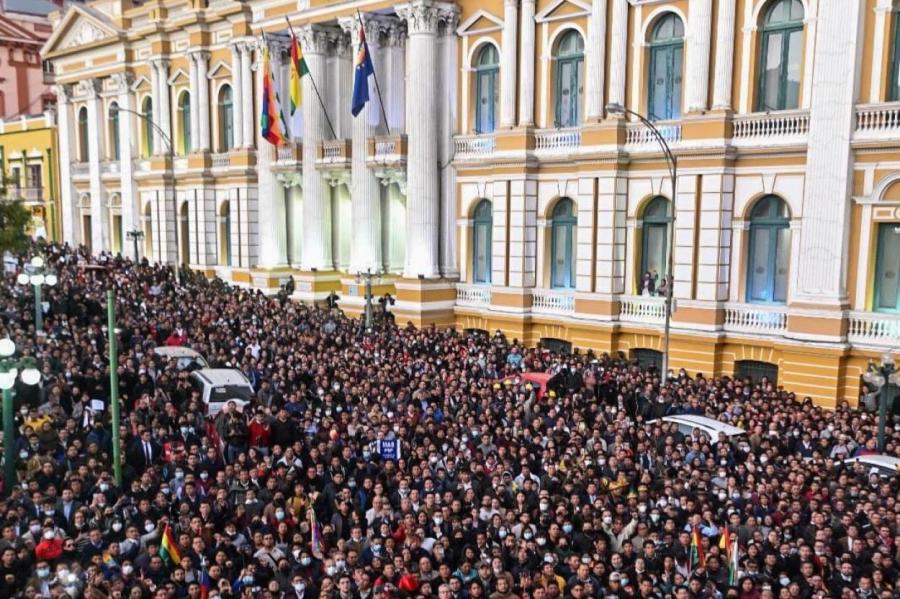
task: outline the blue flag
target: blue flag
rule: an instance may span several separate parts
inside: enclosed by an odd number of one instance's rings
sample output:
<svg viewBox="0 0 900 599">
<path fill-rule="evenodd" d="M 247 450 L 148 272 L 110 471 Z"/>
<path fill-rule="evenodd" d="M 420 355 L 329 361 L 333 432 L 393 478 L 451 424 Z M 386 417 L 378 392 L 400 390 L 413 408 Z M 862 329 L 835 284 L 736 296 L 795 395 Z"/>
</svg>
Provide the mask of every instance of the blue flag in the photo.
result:
<svg viewBox="0 0 900 599">
<path fill-rule="evenodd" d="M 354 84 L 352 98 L 351 113 L 355 118 L 360 113 L 369 99 L 368 77 L 374 74 L 374 69 L 373 65 L 365 37 L 364 29 L 361 22 L 360 25 L 359 35 L 360 41 L 360 46 L 355 60 L 354 71 Z"/>
</svg>

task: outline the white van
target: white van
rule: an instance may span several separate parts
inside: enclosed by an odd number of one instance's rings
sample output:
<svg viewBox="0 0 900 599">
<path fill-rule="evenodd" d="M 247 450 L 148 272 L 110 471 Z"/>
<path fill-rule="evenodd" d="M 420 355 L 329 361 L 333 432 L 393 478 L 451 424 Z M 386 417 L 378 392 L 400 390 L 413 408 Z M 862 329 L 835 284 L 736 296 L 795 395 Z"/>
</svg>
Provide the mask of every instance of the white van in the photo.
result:
<svg viewBox="0 0 900 599">
<path fill-rule="evenodd" d="M 193 371 L 190 375 L 189 379 L 193 388 L 199 391 L 209 417 L 216 417 L 225 404 L 233 401 L 238 409 L 242 409 L 251 402 L 254 396 L 253 388 L 246 377 L 239 369 L 213 369 L 207 368 Z"/>
<path fill-rule="evenodd" d="M 209 368 L 209 364 L 200 353 L 192 349 L 181 346 L 161 346 L 154 348 L 154 353 L 160 356 L 166 360 L 175 359 L 178 371 L 188 369 Z"/>
</svg>

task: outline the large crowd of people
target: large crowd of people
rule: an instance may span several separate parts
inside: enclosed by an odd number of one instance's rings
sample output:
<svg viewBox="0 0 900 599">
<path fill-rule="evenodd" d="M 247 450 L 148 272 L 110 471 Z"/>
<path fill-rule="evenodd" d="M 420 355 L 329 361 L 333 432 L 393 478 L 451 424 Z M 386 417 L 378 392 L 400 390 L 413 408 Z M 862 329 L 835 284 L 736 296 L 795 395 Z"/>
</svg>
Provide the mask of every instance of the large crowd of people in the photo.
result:
<svg viewBox="0 0 900 599">
<path fill-rule="evenodd" d="M 370 331 L 338 310 L 308 305 L 184 273 L 178 283 L 168 267 L 49 245 L 36 248 L 60 282 L 44 291 L 42 330 L 35 330 L 32 289 L 14 282 L 31 255 L 10 260 L 0 286 L 0 336 L 14 340 L 18 358 L 35 357 L 43 376 L 39 386 L 15 386 L 15 440 L 17 480 L 5 480 L 0 508 L 0 597 L 94 598 L 491 599 L 877 599 L 900 597 L 900 508 L 897 478 L 842 463 L 846 457 L 876 452 L 877 418 L 853 405 L 824 410 L 774 384 L 676 371 L 665 378 L 618 355 L 550 352 L 495 335 L 415 327 L 382 319 Z M 213 367 L 241 369 L 254 388 L 253 400 L 241 409 L 229 405 L 213 420 L 178 361 L 163 359 L 153 348 L 181 344 L 200 352 Z M 746 435 L 714 438 L 651 420 L 674 414 L 704 415 L 745 429 Z M 121 414 L 122 485 L 114 479 L 109 368 L 117 368 Z M 108 364 L 106 288 L 116 291 L 118 364 Z M 890 423 L 886 453 L 897 454 L 900 427 Z M 528 382 L 533 371 L 554 374 L 550 389 Z"/>
</svg>

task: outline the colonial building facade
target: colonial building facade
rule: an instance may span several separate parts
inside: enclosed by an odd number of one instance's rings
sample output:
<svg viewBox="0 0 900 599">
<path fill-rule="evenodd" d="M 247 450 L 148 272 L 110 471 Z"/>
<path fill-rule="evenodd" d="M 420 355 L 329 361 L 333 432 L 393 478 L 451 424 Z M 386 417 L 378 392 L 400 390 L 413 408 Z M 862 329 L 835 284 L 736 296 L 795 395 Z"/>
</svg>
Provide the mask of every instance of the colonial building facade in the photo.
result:
<svg viewBox="0 0 900 599">
<path fill-rule="evenodd" d="M 671 276 L 675 301 L 670 366 L 708 374 L 768 375 L 787 388 L 826 404 L 857 397 L 867 361 L 900 344 L 900 52 L 898 9 L 892 0 L 471 0 L 410 2 L 295 0 L 96 0 L 55 14 L 54 33 L 43 50 L 57 74 L 63 236 L 66 240 L 133 254 L 125 235 L 143 235 L 138 253 L 161 261 L 180 262 L 239 284 L 271 289 L 293 276 L 298 300 L 315 300 L 337 288 L 349 310 L 363 303 L 360 273 L 376 273 L 375 293 L 394 293 L 398 319 L 506 332 L 528 342 L 556 342 L 657 361 L 663 347 L 664 287 Z M 312 76 L 303 79 L 302 114 L 292 119 L 292 144 L 275 149 L 258 136 L 262 44 L 268 45 L 287 114 L 288 18 L 298 36 Z M 360 11 L 381 90 L 358 118 L 350 116 L 353 59 Z M 649 128 L 606 107 L 619 104 L 654 121 L 678 162 L 674 173 Z"/>
</svg>

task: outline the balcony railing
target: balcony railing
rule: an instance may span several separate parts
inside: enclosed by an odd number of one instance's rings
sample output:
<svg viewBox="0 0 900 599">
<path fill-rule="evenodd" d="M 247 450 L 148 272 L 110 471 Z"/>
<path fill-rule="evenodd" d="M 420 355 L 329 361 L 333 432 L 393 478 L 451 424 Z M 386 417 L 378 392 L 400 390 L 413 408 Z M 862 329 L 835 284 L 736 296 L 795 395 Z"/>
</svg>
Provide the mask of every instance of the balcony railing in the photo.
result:
<svg viewBox="0 0 900 599">
<path fill-rule="evenodd" d="M 110 160 L 101 163 L 101 175 L 118 175 L 120 172 L 120 164 L 118 160 Z"/>
<path fill-rule="evenodd" d="M 567 291 L 558 291 L 543 289 L 536 289 L 533 293 L 532 311 L 538 313 L 565 314 L 573 313 L 575 309 L 575 300 L 573 292 Z"/>
<path fill-rule="evenodd" d="M 389 165 L 396 166 L 405 163 L 407 159 L 407 140 L 405 135 L 394 135 L 370 138 L 368 148 L 368 158 L 369 162 L 377 165 Z"/>
<path fill-rule="evenodd" d="M 619 321 L 647 324 L 663 324 L 665 317 L 665 297 L 640 296 L 623 296 L 620 305 Z"/>
<path fill-rule="evenodd" d="M 457 304 L 464 306 L 486 306 L 490 304 L 491 300 L 491 290 L 489 285 L 467 285 L 461 284 L 457 286 Z"/>
<path fill-rule="evenodd" d="M 87 175 L 89 171 L 89 164 L 86 162 L 76 162 L 71 164 L 71 176 Z"/>
<path fill-rule="evenodd" d="M 224 153 L 216 153 L 211 156 L 211 164 L 212 168 L 225 168 L 230 166 L 230 154 L 226 152 Z"/>
<path fill-rule="evenodd" d="M 352 153 L 352 147 L 349 139 L 337 139 L 335 140 L 328 140 L 320 142 L 318 156 L 318 164 L 327 167 L 344 167 L 350 165 Z"/>
<path fill-rule="evenodd" d="M 642 148 L 655 149 L 659 147 L 657 138 L 651 129 L 640 123 L 628 123 L 626 126 L 626 145 L 631 150 Z M 681 141 L 682 137 L 682 128 L 680 123 L 676 121 L 661 121 L 654 124 L 662 137 L 668 144 L 673 144 Z"/>
<path fill-rule="evenodd" d="M 857 106 L 855 139 L 865 140 L 870 139 L 874 140 L 900 137 L 900 102 L 896 103 Z"/>
<path fill-rule="evenodd" d="M 151 160 L 148 158 L 141 158 L 133 160 L 133 171 L 136 173 L 143 173 L 151 171 L 152 167 Z"/>
<path fill-rule="evenodd" d="M 785 306 L 768 306 L 748 304 L 726 304 L 724 313 L 724 327 L 725 331 L 758 334 L 783 334 L 787 329 L 787 310 Z"/>
<path fill-rule="evenodd" d="M 8 195 L 13 199 L 26 202 L 43 202 L 43 187 L 33 187 L 12 187 L 8 188 Z"/>
<path fill-rule="evenodd" d="M 298 142 L 280 146 L 277 149 L 277 161 L 281 162 L 302 161 L 302 144 Z"/>
<path fill-rule="evenodd" d="M 482 134 L 478 135 L 471 135 L 455 136 L 454 143 L 455 159 L 460 160 L 471 160 L 487 158 L 493 154 L 496 148 L 495 141 L 493 134 Z"/>
<path fill-rule="evenodd" d="M 553 152 L 570 150 L 579 147 L 581 143 L 581 133 L 580 129 L 547 129 L 535 131 L 535 150 L 540 151 Z"/>
<path fill-rule="evenodd" d="M 849 316 L 848 341 L 853 344 L 886 347 L 900 347 L 900 316 L 886 314 L 863 312 L 851 312 Z"/>
<path fill-rule="evenodd" d="M 738 116 L 733 121 L 733 127 L 732 143 L 737 146 L 759 146 L 801 144 L 806 142 L 809 128 L 809 111 L 799 111 L 781 111 L 773 113 L 762 113 Z"/>
</svg>

